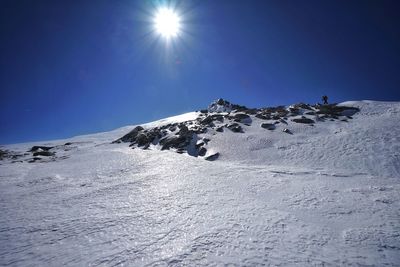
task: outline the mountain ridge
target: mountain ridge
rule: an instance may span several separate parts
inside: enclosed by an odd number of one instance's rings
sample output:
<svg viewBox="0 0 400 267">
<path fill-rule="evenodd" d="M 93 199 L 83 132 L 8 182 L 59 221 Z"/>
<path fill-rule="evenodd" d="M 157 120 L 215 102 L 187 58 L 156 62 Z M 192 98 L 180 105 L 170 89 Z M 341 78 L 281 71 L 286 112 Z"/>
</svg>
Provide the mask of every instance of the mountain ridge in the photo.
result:
<svg viewBox="0 0 400 267">
<path fill-rule="evenodd" d="M 141 125 L 142 131 L 176 124 L 176 128 L 164 137 L 180 136 L 179 124 L 191 121 L 194 128 L 210 116 L 217 115 L 206 132 L 197 134 L 197 141 L 204 141 L 203 147 L 207 149 L 205 156 L 219 154 L 212 162 L 204 160 L 204 156 L 176 153 L 175 148 L 161 150 L 160 142 L 144 150 L 129 142 L 115 142 L 140 125 L 127 126 L 108 132 L 37 143 L 16 144 L 2 147 L 7 154 L 0 162 L 0 199 L 1 207 L 0 226 L 0 265 L 88 265 L 179 266 L 256 266 L 261 265 L 284 266 L 357 266 L 361 265 L 398 266 L 400 245 L 399 237 L 400 199 L 400 102 L 353 101 L 337 104 L 360 109 L 346 122 L 339 119 L 316 121 L 313 125 L 291 121 L 297 116 L 290 117 L 276 125 L 273 131 L 260 126 L 268 121 L 250 114 L 251 122 L 236 111 L 229 114 L 192 112 Z M 216 132 L 221 115 L 224 123 L 238 123 L 244 132 L 235 132 L 225 126 L 223 132 Z M 293 134 L 282 132 L 286 127 Z"/>
</svg>

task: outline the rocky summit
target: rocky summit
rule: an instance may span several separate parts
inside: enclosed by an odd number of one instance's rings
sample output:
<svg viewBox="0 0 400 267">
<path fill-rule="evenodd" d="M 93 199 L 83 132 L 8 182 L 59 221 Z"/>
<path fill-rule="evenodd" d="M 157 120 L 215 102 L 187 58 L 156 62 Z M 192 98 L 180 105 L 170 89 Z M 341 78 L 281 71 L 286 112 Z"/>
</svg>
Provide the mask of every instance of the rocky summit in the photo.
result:
<svg viewBox="0 0 400 267">
<path fill-rule="evenodd" d="M 210 104 L 208 108 L 199 112 L 196 119 L 172 123 L 154 127 L 137 126 L 132 130 L 112 143 L 128 143 L 131 148 L 170 150 L 179 153 L 186 153 L 191 156 L 203 158 L 207 160 L 214 160 L 219 158 L 219 151 L 208 151 L 214 136 L 229 131 L 239 134 L 246 134 L 247 127 L 260 127 L 266 129 L 265 135 L 268 136 L 268 131 L 280 131 L 284 133 L 292 134 L 291 127 L 294 124 L 305 124 L 312 127 L 317 123 L 322 123 L 328 121 L 337 121 L 348 122 L 359 109 L 355 107 L 350 107 L 336 104 L 322 105 L 312 105 L 301 103 L 288 106 L 269 107 L 261 108 L 248 108 L 244 106 L 233 104 L 223 99 L 219 99 Z"/>
</svg>

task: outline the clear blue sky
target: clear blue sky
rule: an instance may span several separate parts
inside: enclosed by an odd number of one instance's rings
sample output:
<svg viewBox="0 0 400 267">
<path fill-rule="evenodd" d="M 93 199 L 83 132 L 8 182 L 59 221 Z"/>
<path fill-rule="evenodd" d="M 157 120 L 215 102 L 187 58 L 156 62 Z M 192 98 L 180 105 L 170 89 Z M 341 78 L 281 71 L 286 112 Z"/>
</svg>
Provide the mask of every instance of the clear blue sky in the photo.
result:
<svg viewBox="0 0 400 267">
<path fill-rule="evenodd" d="M 281 1 L 208 0 L 168 2 L 182 15 L 182 35 L 168 44 L 153 31 L 152 16 L 158 6 L 164 5 L 166 1 L 40 0 L 2 0 L 0 4 L 0 144 L 70 137 L 75 135 L 110 130 L 124 125 L 141 123 L 206 107 L 213 100 L 221 97 L 236 103 L 253 107 L 291 104 L 297 102 L 317 103 L 324 93 L 334 102 L 367 99 L 400 101 L 400 1 L 302 0 Z"/>
</svg>

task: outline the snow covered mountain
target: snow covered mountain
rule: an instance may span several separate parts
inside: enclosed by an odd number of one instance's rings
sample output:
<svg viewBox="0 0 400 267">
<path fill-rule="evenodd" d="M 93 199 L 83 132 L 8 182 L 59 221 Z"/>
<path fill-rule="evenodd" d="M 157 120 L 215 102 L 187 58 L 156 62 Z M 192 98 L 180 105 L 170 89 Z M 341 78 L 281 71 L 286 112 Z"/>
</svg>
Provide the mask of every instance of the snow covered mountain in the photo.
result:
<svg viewBox="0 0 400 267">
<path fill-rule="evenodd" d="M 185 114 L 141 125 L 128 126 L 109 132 L 45 142 L 0 146 L 0 265 L 24 266 L 37 265 L 57 265 L 201 266 L 220 266 L 224 265 L 251 266 L 263 265 L 282 266 L 359 265 L 400 266 L 400 102 L 353 101 L 334 105 L 316 105 L 298 104 L 286 107 L 251 109 L 220 99 L 213 103 L 205 110 Z"/>
</svg>

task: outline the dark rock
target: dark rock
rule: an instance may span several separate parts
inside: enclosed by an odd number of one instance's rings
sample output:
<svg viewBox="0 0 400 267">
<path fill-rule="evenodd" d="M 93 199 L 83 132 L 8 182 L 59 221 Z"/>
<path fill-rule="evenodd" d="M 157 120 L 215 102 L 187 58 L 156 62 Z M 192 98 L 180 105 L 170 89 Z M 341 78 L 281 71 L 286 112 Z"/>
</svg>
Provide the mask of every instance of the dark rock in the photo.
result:
<svg viewBox="0 0 400 267">
<path fill-rule="evenodd" d="M 284 130 L 283 128 L 283 132 L 290 134 L 293 134 L 289 129 L 285 128 Z"/>
<path fill-rule="evenodd" d="M 248 109 L 243 111 L 247 114 L 253 115 L 257 114 L 257 111 L 259 110 L 255 109 Z"/>
<path fill-rule="evenodd" d="M 208 138 L 203 138 L 202 140 L 206 143 L 204 144 L 209 144 L 207 143 L 211 140 Z"/>
<path fill-rule="evenodd" d="M 311 124 L 315 123 L 315 121 L 311 119 L 307 118 L 294 118 L 296 119 L 292 119 L 292 121 L 298 123 Z"/>
<path fill-rule="evenodd" d="M 33 155 L 34 157 L 41 156 L 47 156 L 45 157 L 50 156 L 54 156 L 55 154 L 54 152 L 46 151 L 36 151 L 38 152 L 34 152 Z"/>
<path fill-rule="evenodd" d="M 218 160 L 219 154 L 220 156 L 219 152 L 212 154 L 206 157 L 205 156 L 205 160 L 212 161 L 216 160 L 217 158 Z"/>
<path fill-rule="evenodd" d="M 222 105 L 229 104 L 229 102 L 224 100 L 221 98 L 219 99 L 218 99 L 216 103 L 219 105 Z"/>
<path fill-rule="evenodd" d="M 213 121 L 212 116 L 207 116 L 207 117 L 201 120 L 200 123 L 200 124 L 205 125 L 207 125 Z"/>
<path fill-rule="evenodd" d="M 39 157 L 35 157 L 28 161 L 29 163 L 33 163 L 42 159 Z"/>
<path fill-rule="evenodd" d="M 219 127 L 217 127 L 216 130 L 218 132 L 223 132 L 223 127 L 221 126 Z"/>
<path fill-rule="evenodd" d="M 216 121 L 223 122 L 224 118 L 223 115 L 217 114 L 212 114 L 214 115 L 210 115 L 200 121 L 200 124 L 205 125 L 209 125 L 213 123 L 213 121 Z"/>
<path fill-rule="evenodd" d="M 68 142 L 63 145 L 65 146 L 72 145 L 72 142 Z"/>
<path fill-rule="evenodd" d="M 182 154 L 186 151 L 182 148 L 180 148 L 176 150 L 177 153 Z"/>
<path fill-rule="evenodd" d="M 6 158 L 6 156 L 7 158 L 9 154 L 8 151 L 4 150 L 2 150 L 0 149 L 0 160 L 2 160 Z"/>
<path fill-rule="evenodd" d="M 263 123 L 262 122 L 261 127 L 269 130 L 273 130 L 277 127 L 273 124 L 267 123 Z"/>
<path fill-rule="evenodd" d="M 188 134 L 189 132 L 189 130 L 187 126 L 183 124 L 182 124 L 179 126 L 179 130 L 177 134 L 180 136 L 183 136 Z"/>
<path fill-rule="evenodd" d="M 289 112 L 290 111 L 292 116 L 295 115 L 299 115 L 300 113 L 300 109 L 298 108 L 291 108 L 293 107 L 289 108 Z"/>
<path fill-rule="evenodd" d="M 327 105 L 318 105 L 314 107 L 318 109 L 317 114 L 327 114 L 337 116 L 351 116 L 360 111 L 359 108 L 353 107 L 342 106 L 338 106 L 335 104 L 331 104 Z"/>
<path fill-rule="evenodd" d="M 198 153 L 199 156 L 205 156 L 205 155 L 207 151 L 207 149 L 203 147 L 201 147 Z"/>
<path fill-rule="evenodd" d="M 249 115 L 248 115 L 244 113 L 237 113 L 232 116 L 229 116 L 230 119 L 232 119 L 236 122 L 238 122 L 250 124 L 252 121 L 252 120 Z"/>
<path fill-rule="evenodd" d="M 246 119 L 250 118 L 250 116 L 244 113 L 237 113 L 232 116 L 230 117 L 233 119 L 243 120 Z"/>
<path fill-rule="evenodd" d="M 196 149 L 198 149 L 204 145 L 206 144 L 202 141 L 198 141 L 195 146 Z"/>
<path fill-rule="evenodd" d="M 295 108 L 300 108 L 305 109 L 312 110 L 312 107 L 310 105 L 303 103 L 299 103 L 292 106 Z"/>
<path fill-rule="evenodd" d="M 140 126 L 137 126 L 131 131 L 127 134 L 122 137 L 121 138 L 114 141 L 112 143 L 129 142 L 134 142 L 136 138 L 140 131 L 144 130 L 144 128 Z"/>
<path fill-rule="evenodd" d="M 193 132 L 197 134 L 202 134 L 207 132 L 208 130 L 208 128 L 206 127 L 196 127 L 198 128 L 193 128 Z"/>
<path fill-rule="evenodd" d="M 204 109 L 200 110 L 200 112 L 204 114 L 208 113 L 208 110 Z"/>
<path fill-rule="evenodd" d="M 279 120 L 281 117 L 277 115 L 275 115 L 271 118 L 274 120 Z"/>
<path fill-rule="evenodd" d="M 248 108 L 244 106 L 233 104 L 231 105 L 232 109 L 233 110 L 234 110 L 238 112 L 243 112 L 247 110 L 248 110 Z"/>
<path fill-rule="evenodd" d="M 186 138 L 185 137 L 181 137 L 171 136 L 173 137 L 165 138 L 160 140 L 161 150 L 164 150 L 172 148 L 182 148 L 186 146 L 187 146 Z"/>
<path fill-rule="evenodd" d="M 47 151 L 55 147 L 41 146 L 34 146 L 28 151 L 30 152 L 43 151 Z"/>
<path fill-rule="evenodd" d="M 256 114 L 255 117 L 263 120 L 270 120 L 271 118 L 272 117 L 261 114 Z"/>
<path fill-rule="evenodd" d="M 138 146 L 143 146 L 150 143 L 151 141 L 149 139 L 148 135 L 145 133 L 140 133 L 136 138 L 136 142 Z"/>
<path fill-rule="evenodd" d="M 239 133 L 243 132 L 243 130 L 241 126 L 237 123 L 233 123 L 226 126 L 226 127 L 232 131 L 233 132 L 237 132 L 237 133 L 241 132 Z"/>
</svg>

